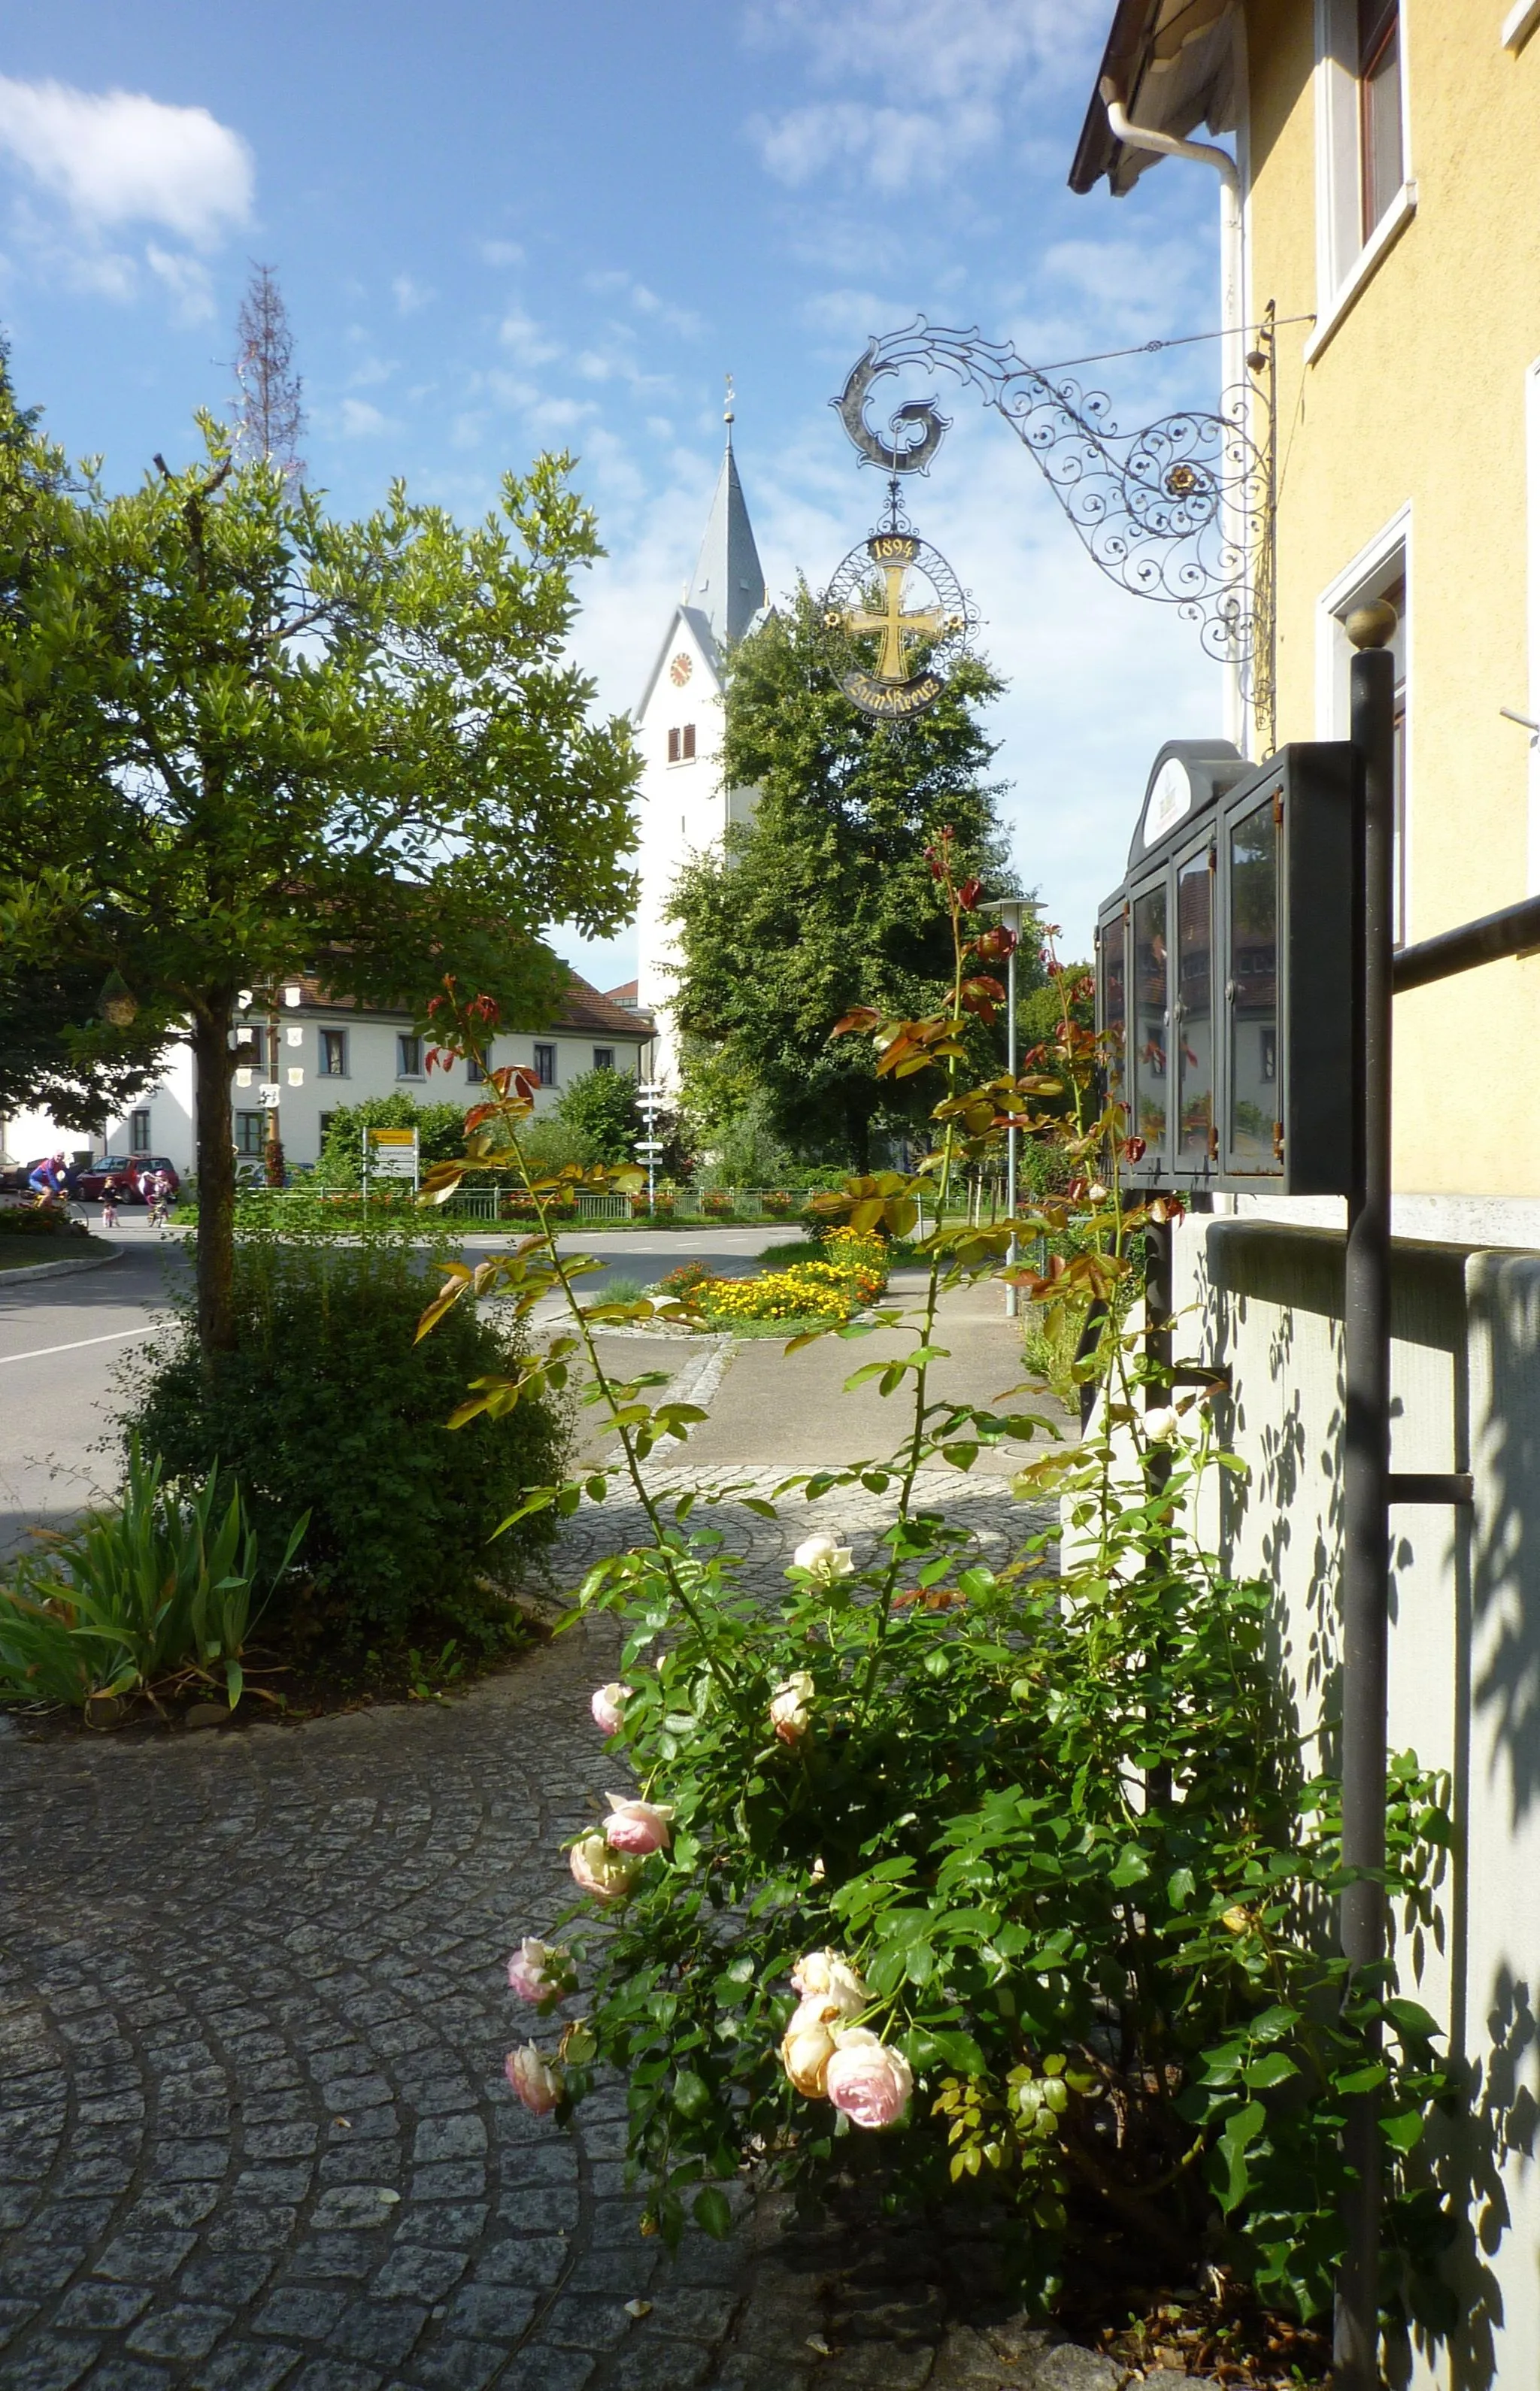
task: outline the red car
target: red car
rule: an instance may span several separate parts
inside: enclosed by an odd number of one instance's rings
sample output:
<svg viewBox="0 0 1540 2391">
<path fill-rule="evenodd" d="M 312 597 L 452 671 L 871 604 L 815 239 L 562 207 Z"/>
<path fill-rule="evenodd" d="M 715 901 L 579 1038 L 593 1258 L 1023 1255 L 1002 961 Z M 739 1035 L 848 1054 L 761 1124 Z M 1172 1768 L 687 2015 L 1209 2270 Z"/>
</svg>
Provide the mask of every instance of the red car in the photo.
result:
<svg viewBox="0 0 1540 2391">
<path fill-rule="evenodd" d="M 179 1176 L 168 1158 L 150 1156 L 108 1156 L 81 1172 L 75 1182 L 75 1193 L 82 1201 L 100 1201 L 109 1179 L 117 1179 L 119 1203 L 145 1203 L 142 1182 L 159 1171 L 168 1178 L 173 1199 L 179 1190 Z"/>
</svg>

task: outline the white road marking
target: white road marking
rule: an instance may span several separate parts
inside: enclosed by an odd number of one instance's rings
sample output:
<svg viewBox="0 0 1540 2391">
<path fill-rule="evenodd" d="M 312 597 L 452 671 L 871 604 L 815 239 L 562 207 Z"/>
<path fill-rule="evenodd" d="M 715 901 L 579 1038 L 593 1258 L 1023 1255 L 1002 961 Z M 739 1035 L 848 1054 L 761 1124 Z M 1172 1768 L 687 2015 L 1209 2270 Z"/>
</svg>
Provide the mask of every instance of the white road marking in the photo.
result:
<svg viewBox="0 0 1540 2391">
<path fill-rule="evenodd" d="M 24 1362 L 52 1354 L 155 1333 L 162 1324 L 151 1324 L 145 1326 L 124 1330 L 14 1354 L 0 1355 L 0 1364 Z"/>
</svg>

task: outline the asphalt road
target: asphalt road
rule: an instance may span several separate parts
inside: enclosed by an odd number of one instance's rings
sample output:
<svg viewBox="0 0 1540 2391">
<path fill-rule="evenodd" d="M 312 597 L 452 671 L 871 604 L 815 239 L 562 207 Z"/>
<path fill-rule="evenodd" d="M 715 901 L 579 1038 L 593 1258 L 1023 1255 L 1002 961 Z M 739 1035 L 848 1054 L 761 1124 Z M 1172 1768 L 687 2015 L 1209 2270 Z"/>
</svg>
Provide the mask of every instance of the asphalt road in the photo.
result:
<svg viewBox="0 0 1540 2391">
<path fill-rule="evenodd" d="M 117 1480 L 117 1455 L 110 1430 L 117 1396 L 168 1313 L 170 1299 L 187 1271 L 181 1236 L 150 1231 L 143 1212 L 127 1212 L 115 1232 L 93 1231 L 122 1250 L 120 1261 L 74 1275 L 7 1285 L 8 1273 L 0 1273 L 0 1557 L 18 1548 L 33 1529 L 64 1526 L 84 1506 L 111 1494 Z M 606 1272 L 645 1284 L 687 1259 L 702 1259 L 727 1273 L 747 1270 L 766 1246 L 797 1240 L 797 1230 L 765 1226 L 719 1229 L 575 1234 L 563 1239 L 563 1249 L 589 1251 L 604 1260 Z M 467 1243 L 471 1259 L 497 1249 L 502 1239 L 486 1235 Z M 604 1281 L 596 1274 L 583 1283 L 589 1300 L 600 1294 Z"/>
</svg>

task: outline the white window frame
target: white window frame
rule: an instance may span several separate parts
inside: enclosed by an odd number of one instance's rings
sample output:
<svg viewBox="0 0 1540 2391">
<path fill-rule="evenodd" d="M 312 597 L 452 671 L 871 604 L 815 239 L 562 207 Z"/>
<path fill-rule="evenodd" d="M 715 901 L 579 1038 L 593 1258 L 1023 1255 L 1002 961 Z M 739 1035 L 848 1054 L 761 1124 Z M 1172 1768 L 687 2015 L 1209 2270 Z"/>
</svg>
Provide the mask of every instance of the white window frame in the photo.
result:
<svg viewBox="0 0 1540 2391">
<path fill-rule="evenodd" d="M 350 1056 L 348 1033 L 346 1029 L 326 1027 L 318 1031 L 320 1068 L 317 1076 L 323 1079 L 347 1079 L 350 1076 Z M 334 1071 L 330 1068 L 330 1042 L 334 1040 L 340 1041 L 341 1069 Z"/>
<path fill-rule="evenodd" d="M 146 1106 L 131 1108 L 128 1118 L 128 1147 L 131 1159 L 149 1156 L 153 1150 L 151 1109 Z M 141 1121 L 144 1125 L 142 1139 L 136 1133 L 135 1124 Z"/>
<path fill-rule="evenodd" d="M 613 1071 L 616 1068 L 615 1062 L 616 1049 L 612 1045 L 607 1046 L 595 1046 L 592 1051 L 593 1057 L 592 1066 L 594 1069 L 605 1068 Z"/>
<path fill-rule="evenodd" d="M 559 1047 L 556 1041 L 536 1041 L 534 1045 L 534 1073 L 538 1086 L 554 1088 L 559 1084 L 560 1058 Z M 544 1053 L 550 1056 L 550 1076 L 547 1078 L 542 1068 L 541 1058 Z"/>
<path fill-rule="evenodd" d="M 1323 740 L 1345 739 L 1351 732 L 1351 664 L 1353 651 L 1345 630 L 1346 617 L 1359 605 L 1371 601 L 1404 577 L 1407 602 L 1395 643 L 1402 667 L 1398 684 L 1404 693 L 1404 717 L 1401 837 L 1398 862 L 1397 944 L 1411 941 L 1414 922 L 1416 681 L 1415 632 L 1416 602 L 1412 504 L 1408 501 L 1358 552 L 1317 599 L 1316 683 L 1316 733 Z"/>
<path fill-rule="evenodd" d="M 263 1112 L 241 1108 L 234 1113 L 232 1126 L 235 1142 L 235 1151 L 239 1158 L 248 1161 L 261 1157 L 265 1140 L 266 1116 Z M 254 1144 L 242 1144 L 242 1124 L 257 1123 L 257 1137 Z"/>
<path fill-rule="evenodd" d="M 1315 361 L 1417 212 L 1417 187 L 1411 168 L 1407 11 L 1402 0 L 1398 29 L 1402 123 L 1403 181 L 1399 190 L 1365 239 L 1362 230 L 1360 81 L 1357 72 L 1357 0 L 1315 0 L 1315 174 L 1317 292 L 1315 327 L 1303 347 L 1307 365 Z"/>
<path fill-rule="evenodd" d="M 1516 0 L 1508 9 L 1502 24 L 1499 38 L 1503 46 L 1516 55 L 1540 22 L 1540 0 Z"/>
<path fill-rule="evenodd" d="M 396 1033 L 396 1067 L 395 1076 L 397 1080 L 417 1080 L 423 1079 L 422 1055 L 422 1042 L 420 1033 Z M 404 1068 L 407 1049 L 409 1045 L 416 1049 L 416 1065 L 414 1068 Z"/>
</svg>

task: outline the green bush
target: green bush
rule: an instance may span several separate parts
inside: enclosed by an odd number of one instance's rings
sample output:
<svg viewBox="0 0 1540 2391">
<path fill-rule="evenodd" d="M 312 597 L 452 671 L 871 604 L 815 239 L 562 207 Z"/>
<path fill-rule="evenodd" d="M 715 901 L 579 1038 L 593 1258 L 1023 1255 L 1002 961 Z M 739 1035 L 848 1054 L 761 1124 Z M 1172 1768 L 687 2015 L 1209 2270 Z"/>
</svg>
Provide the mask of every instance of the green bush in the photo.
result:
<svg viewBox="0 0 1540 2391">
<path fill-rule="evenodd" d="M 458 1156 L 463 1148 L 465 1105 L 452 1102 L 421 1105 L 405 1092 L 338 1107 L 331 1114 L 316 1176 L 325 1186 L 356 1190 L 362 1185 L 362 1140 L 365 1128 L 417 1128 L 421 1167 Z"/>
<path fill-rule="evenodd" d="M 629 1162 L 641 1123 L 637 1107 L 637 1081 L 628 1074 L 609 1067 L 598 1067 L 577 1076 L 563 1092 L 556 1107 L 559 1121 L 576 1133 L 590 1150 L 578 1158 L 588 1162 L 618 1163 Z"/>
<path fill-rule="evenodd" d="M 56 1239 L 70 1235 L 84 1237 L 89 1234 L 85 1222 L 69 1220 L 62 1209 L 54 1207 L 37 1208 L 30 1207 L 0 1208 L 0 1233 L 30 1238 Z"/>
<path fill-rule="evenodd" d="M 498 1314 L 459 1305 L 432 1338 L 414 1343 L 416 1324 L 437 1281 L 432 1266 L 449 1247 L 423 1248 L 421 1214 L 380 1221 L 352 1245 L 291 1226 L 241 1237 L 235 1251 L 237 1347 L 203 1376 L 190 1319 L 134 1385 L 123 1429 L 164 1455 L 168 1477 L 190 1482 L 220 1461 L 244 1487 L 265 1557 L 278 1553 L 299 1515 L 309 1512 L 304 1602 L 285 1614 L 292 1636 L 318 1634 L 344 1644 L 395 1639 L 431 1617 L 470 1631 L 486 1620 L 486 1583 L 502 1584 L 552 1526 L 543 1514 L 488 1544 L 526 1484 L 560 1471 L 567 1440 L 566 1419 L 549 1397 L 532 1396 L 506 1416 L 452 1431 L 444 1425 L 470 1380 L 508 1368 L 523 1339 Z"/>
<path fill-rule="evenodd" d="M 183 1499 L 163 1483 L 163 1463 L 144 1457 L 136 1440 L 131 1441 L 124 1493 L 119 1508 L 90 1518 L 43 1556 L 27 1556 L 0 1589 L 0 1701 L 84 1706 L 95 1697 L 162 1691 L 189 1679 L 221 1686 L 233 1710 L 243 1688 L 242 1658 L 253 1618 L 260 1612 L 258 1547 L 237 1487 L 226 1491 L 215 1471 Z M 307 1523 L 296 1521 L 272 1571 L 275 1584 L 288 1571 Z"/>
</svg>

